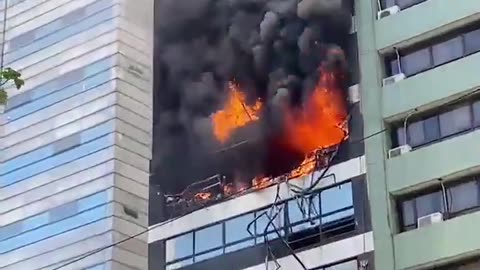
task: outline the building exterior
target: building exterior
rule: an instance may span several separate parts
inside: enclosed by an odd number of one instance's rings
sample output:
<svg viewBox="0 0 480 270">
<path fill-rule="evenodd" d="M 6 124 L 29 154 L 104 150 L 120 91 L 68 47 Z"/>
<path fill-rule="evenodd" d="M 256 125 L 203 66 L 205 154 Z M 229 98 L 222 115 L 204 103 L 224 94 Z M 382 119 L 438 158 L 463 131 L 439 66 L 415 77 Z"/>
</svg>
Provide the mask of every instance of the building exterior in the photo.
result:
<svg viewBox="0 0 480 270">
<path fill-rule="evenodd" d="M 150 191 L 149 269 L 183 269 L 187 270 L 224 269 L 274 269 L 278 266 L 289 270 L 304 269 L 299 261 L 303 263 L 306 269 L 339 269 L 343 270 L 364 269 L 374 269 L 373 234 L 371 230 L 366 173 L 366 166 L 363 139 L 363 121 L 358 90 L 359 77 L 356 30 L 353 26 L 350 37 L 352 46 L 346 53 L 352 68 L 352 78 L 349 90 L 349 98 L 351 110 L 350 131 L 350 140 L 340 148 L 339 156 L 323 178 L 314 186 L 308 200 L 317 207 L 317 214 L 311 217 L 312 222 L 302 217 L 296 199 L 286 183 L 250 193 L 203 208 L 169 220 L 165 220 L 161 205 L 165 202 L 160 190 L 156 190 L 155 179 L 152 175 Z M 271 229 L 264 230 L 267 221 L 263 213 L 271 211 L 277 194 L 281 198 L 276 206 L 282 208 L 274 222 L 279 229 L 278 233 Z M 306 188 L 310 187 L 311 179 L 318 179 L 324 170 L 320 170 L 290 182 Z M 293 250 L 289 250 L 278 234 L 282 236 Z M 268 237 L 270 244 L 265 245 L 265 233 Z M 269 262 L 264 262 L 270 253 Z"/>
<path fill-rule="evenodd" d="M 0 269 L 147 269 L 147 238 L 146 234 L 114 247 L 107 246 L 147 229 L 147 211 L 152 109 L 152 50 L 153 0 L 1 0 L 0 5 L 3 29 L 4 49 L 3 64 L 20 71 L 27 84 L 22 90 L 7 89 L 10 97 L 7 105 L 0 114 Z M 97 252 L 77 261 L 70 261 L 93 251 Z"/>
<path fill-rule="evenodd" d="M 384 1 L 384 9 L 396 4 L 402 9 L 397 13 L 376 21 L 377 1 L 357 1 L 357 17 L 359 36 L 359 55 L 362 77 L 361 81 L 363 114 L 365 121 L 365 135 L 381 133 L 366 140 L 365 145 L 375 250 L 375 268 L 380 269 L 479 269 L 478 258 L 480 248 L 477 230 L 480 214 L 477 210 L 479 205 L 478 166 L 480 162 L 476 154 L 478 139 L 479 104 L 477 92 L 480 82 L 476 74 L 480 45 L 479 16 L 480 2 L 467 0 L 458 5 L 448 0 L 396 1 Z M 388 156 L 389 150 L 407 143 L 412 150 L 400 155 Z M 382 86 L 382 79 L 402 72 L 406 78 L 397 82 L 391 82 Z"/>
</svg>

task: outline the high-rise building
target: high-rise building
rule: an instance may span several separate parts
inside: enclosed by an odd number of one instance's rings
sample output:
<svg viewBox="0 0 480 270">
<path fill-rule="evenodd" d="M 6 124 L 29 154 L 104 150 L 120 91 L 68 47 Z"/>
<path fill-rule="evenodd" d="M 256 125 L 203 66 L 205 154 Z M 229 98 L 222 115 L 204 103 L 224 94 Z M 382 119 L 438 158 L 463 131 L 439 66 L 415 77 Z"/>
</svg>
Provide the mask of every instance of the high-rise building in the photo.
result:
<svg viewBox="0 0 480 270">
<path fill-rule="evenodd" d="M 159 158 L 157 129 L 154 123 L 153 141 L 154 145 L 150 191 L 149 269 L 222 270 L 259 269 L 285 269 L 290 270 L 305 269 L 372 270 L 374 261 L 373 234 L 371 229 L 366 172 L 366 162 L 363 139 L 364 135 L 358 83 L 359 79 L 356 20 L 352 1 L 343 1 L 346 5 L 353 22 L 345 50 L 351 74 L 348 91 L 348 97 L 350 112 L 349 139 L 341 145 L 335 159 L 329 163 L 328 169 L 324 166 L 320 166 L 312 173 L 262 189 L 250 191 L 242 195 L 227 199 L 217 198 L 217 193 L 204 195 L 211 200 L 218 200 L 214 203 L 190 209 L 188 203 L 195 204 L 195 199 L 180 198 L 178 204 L 173 197 L 168 197 L 166 203 L 162 182 L 154 166 Z M 288 183 L 308 189 L 307 195 L 298 196 Z M 222 182 L 214 177 L 200 182 L 208 188 Z M 197 192 L 194 182 L 180 197 Z M 156 101 L 163 98 L 158 88 L 154 95 Z M 154 120 L 160 114 L 155 105 Z M 160 10 L 155 10 L 156 14 L 167 14 Z M 189 164 L 183 164 L 183 170 L 187 170 Z M 168 213 L 172 208 L 176 214 Z M 179 23 L 172 19 L 172 24 Z M 184 152 L 186 158 L 188 153 Z"/>
<path fill-rule="evenodd" d="M 8 87 L 9 101 L 0 114 L 0 269 L 88 269 L 92 270 L 123 269 L 147 269 L 147 238 L 146 233 L 120 245 L 110 245 L 147 229 L 149 162 L 151 155 L 152 96 L 153 0 L 0 0 L 3 49 L 2 62 L 4 67 L 11 67 L 20 71 L 26 83 L 20 92 Z M 94 251 L 91 256 L 81 257 Z"/>
<path fill-rule="evenodd" d="M 359 37 L 359 56 L 361 71 L 362 104 L 366 135 L 378 134 L 365 141 L 365 147 L 375 249 L 375 267 L 382 270 L 417 269 L 479 269 L 480 240 L 477 231 L 480 215 L 478 167 L 480 163 L 476 148 L 479 138 L 480 105 L 478 93 L 479 78 L 476 74 L 480 48 L 479 1 L 471 0 L 456 2 L 445 0 L 421 0 L 414 1 L 393 0 L 389 1 L 357 1 L 357 17 Z M 377 21 L 378 2 L 385 11 Z"/>
</svg>

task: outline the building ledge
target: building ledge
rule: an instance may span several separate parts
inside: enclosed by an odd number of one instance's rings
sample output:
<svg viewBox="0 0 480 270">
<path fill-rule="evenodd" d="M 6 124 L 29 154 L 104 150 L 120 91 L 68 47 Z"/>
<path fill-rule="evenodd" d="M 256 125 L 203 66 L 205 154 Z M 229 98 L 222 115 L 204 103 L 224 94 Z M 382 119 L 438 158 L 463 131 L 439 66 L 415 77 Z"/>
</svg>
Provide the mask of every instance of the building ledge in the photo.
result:
<svg viewBox="0 0 480 270">
<path fill-rule="evenodd" d="M 149 239 L 149 243 L 165 239 L 211 224 L 262 208 L 272 204 L 275 199 L 277 189 L 276 185 L 268 188 L 247 194 L 207 207 L 201 209 L 181 217 L 162 223 L 150 226 Z M 365 157 L 361 156 L 333 166 L 329 170 L 323 180 L 319 182 L 315 189 L 324 188 L 353 178 L 366 173 L 365 161 Z M 299 178 L 290 180 L 297 185 L 306 188 L 310 185 L 311 174 Z M 283 182 L 280 186 L 280 197 L 284 200 L 292 198 L 294 194 L 290 192 L 286 184 Z M 313 177 L 319 177 L 323 171 L 316 171 Z"/>
<path fill-rule="evenodd" d="M 422 267 L 430 267 L 473 256 L 480 254 L 480 248 L 478 244 L 480 241 L 480 235 L 478 232 L 478 224 L 480 224 L 480 212 L 476 212 L 439 223 L 427 227 L 406 232 L 394 236 L 395 255 L 396 261 L 395 260 L 396 269 L 409 269 Z"/>
<path fill-rule="evenodd" d="M 478 11 L 480 8 L 480 1 L 476 0 L 462 0 L 462 4 L 456 5 L 451 5 L 451 0 L 428 0 L 398 13 L 376 21 L 375 23 L 376 43 L 377 50 L 382 53 L 393 51 L 393 47 L 401 48 L 442 34 L 456 28 L 460 25 L 463 25 L 474 21 L 480 18 Z"/>
<path fill-rule="evenodd" d="M 477 73 L 478 67 L 480 60 L 480 53 L 477 53 L 444 65 L 443 65 L 390 85 L 383 87 L 383 118 L 389 121 L 396 120 L 402 117 L 415 108 L 420 112 L 430 109 L 454 99 L 470 91 L 474 90 L 480 86 L 480 78 Z"/>
<path fill-rule="evenodd" d="M 401 193 L 410 192 L 415 189 L 419 189 L 437 183 L 439 178 L 446 180 L 459 177 L 463 175 L 475 173 L 479 170 L 480 158 L 477 147 L 471 147 L 477 145 L 480 140 L 480 129 L 469 133 L 451 138 L 417 150 L 386 160 L 387 185 L 390 193 L 396 194 Z"/>
</svg>

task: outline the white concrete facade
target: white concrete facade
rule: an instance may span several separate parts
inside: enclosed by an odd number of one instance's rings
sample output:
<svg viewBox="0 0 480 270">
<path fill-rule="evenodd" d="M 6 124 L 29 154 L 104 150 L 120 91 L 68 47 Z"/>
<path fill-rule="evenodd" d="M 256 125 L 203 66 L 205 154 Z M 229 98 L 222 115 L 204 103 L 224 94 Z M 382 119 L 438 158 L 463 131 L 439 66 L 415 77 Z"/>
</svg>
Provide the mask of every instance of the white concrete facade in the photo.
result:
<svg viewBox="0 0 480 270">
<path fill-rule="evenodd" d="M 153 39 L 153 0 L 7 0 L 4 65 L 19 70 L 25 80 L 25 87 L 20 91 L 8 87 L 9 100 L 4 112 L 0 114 L 0 269 L 52 269 L 86 254 L 146 230 L 148 226 L 148 200 L 149 162 L 151 158 Z M 148 242 L 145 234 L 120 245 L 100 251 L 61 269 L 122 270 L 148 268 Z M 0 14 L 4 16 L 4 1 L 0 1 Z"/>
</svg>

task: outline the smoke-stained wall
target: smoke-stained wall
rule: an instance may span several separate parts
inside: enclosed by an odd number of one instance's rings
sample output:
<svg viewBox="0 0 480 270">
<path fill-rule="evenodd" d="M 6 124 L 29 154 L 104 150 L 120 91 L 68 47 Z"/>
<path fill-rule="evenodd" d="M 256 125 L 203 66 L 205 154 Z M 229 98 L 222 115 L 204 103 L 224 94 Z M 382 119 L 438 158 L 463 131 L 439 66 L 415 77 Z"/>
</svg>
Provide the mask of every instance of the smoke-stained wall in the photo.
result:
<svg viewBox="0 0 480 270">
<path fill-rule="evenodd" d="M 301 106 L 318 79 L 320 66 L 325 62 L 345 70 L 344 61 L 339 56 L 329 53 L 333 47 L 347 50 L 351 18 L 350 1 L 332 0 L 195 0 L 158 0 L 156 4 L 155 26 L 156 30 L 155 59 L 155 70 L 154 155 L 151 168 L 152 174 L 152 186 L 158 186 L 161 191 L 169 194 L 181 192 L 189 184 L 228 168 L 239 166 L 241 170 L 256 174 L 267 166 L 264 161 L 267 156 L 279 156 L 278 153 L 267 153 L 271 143 L 270 136 L 277 128 L 279 114 L 275 107 L 280 96 L 287 94 L 289 107 Z M 255 143 L 239 148 L 232 154 L 214 154 L 224 147 L 215 138 L 212 133 L 211 115 L 221 108 L 228 94 L 228 84 L 231 80 L 238 83 L 250 102 L 260 98 L 268 106 L 261 121 L 237 132 L 230 143 L 250 138 Z M 349 81 L 345 80 L 344 89 Z"/>
</svg>

